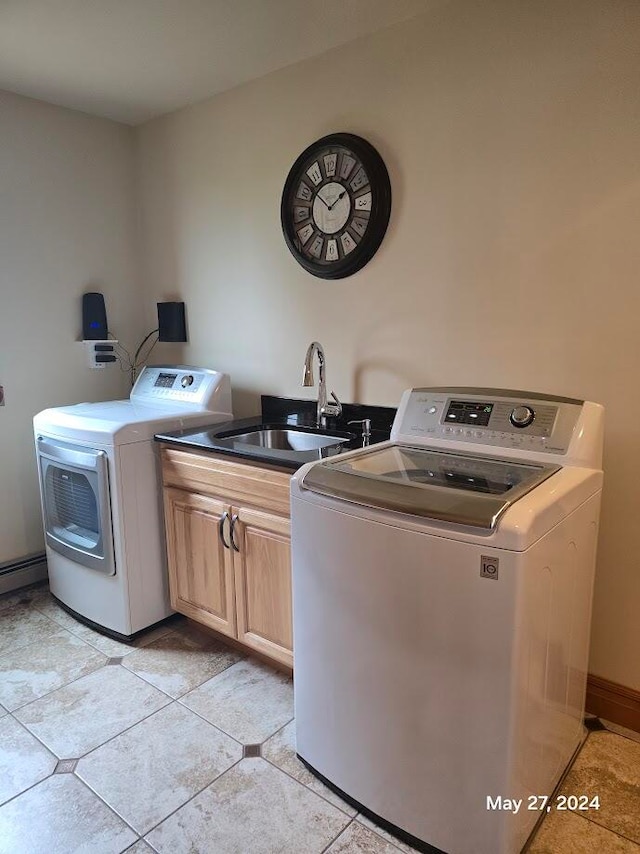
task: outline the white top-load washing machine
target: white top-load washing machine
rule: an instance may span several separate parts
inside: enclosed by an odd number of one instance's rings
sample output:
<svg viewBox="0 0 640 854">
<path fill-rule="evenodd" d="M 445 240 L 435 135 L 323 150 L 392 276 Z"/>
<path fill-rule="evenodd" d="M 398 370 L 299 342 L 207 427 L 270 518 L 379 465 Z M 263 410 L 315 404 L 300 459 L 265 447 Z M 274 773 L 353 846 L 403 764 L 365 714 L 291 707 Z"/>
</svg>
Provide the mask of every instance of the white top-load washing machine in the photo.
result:
<svg viewBox="0 0 640 854">
<path fill-rule="evenodd" d="M 127 638 L 173 613 L 169 603 L 162 511 L 162 491 L 154 433 L 226 421 L 232 418 L 230 377 L 216 371 L 186 366 L 151 366 L 143 369 L 128 399 L 98 403 L 87 403 L 44 410 L 33 418 L 39 472 L 50 588 L 53 595 L 79 618 L 115 636 Z"/>
<path fill-rule="evenodd" d="M 549 798 L 584 736 L 583 719 L 594 570 L 602 480 L 603 408 L 594 403 L 517 391 L 486 389 L 432 388 L 405 392 L 388 442 L 302 467 L 291 484 L 296 729 L 298 755 L 313 771 L 366 814 L 419 849 L 454 854 L 511 854 L 521 850 L 539 817 L 559 805 Z"/>
</svg>

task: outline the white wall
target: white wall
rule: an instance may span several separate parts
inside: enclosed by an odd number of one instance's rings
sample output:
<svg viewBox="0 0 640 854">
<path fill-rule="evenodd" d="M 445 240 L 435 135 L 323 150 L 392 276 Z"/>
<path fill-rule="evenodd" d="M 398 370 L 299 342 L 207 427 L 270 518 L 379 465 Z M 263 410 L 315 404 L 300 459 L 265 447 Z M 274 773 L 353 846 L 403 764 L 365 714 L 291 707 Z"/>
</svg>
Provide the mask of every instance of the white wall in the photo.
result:
<svg viewBox="0 0 640 854">
<path fill-rule="evenodd" d="M 44 549 L 33 441 L 32 415 L 46 407 L 89 400 L 122 397 L 128 390 L 124 375 L 116 368 L 89 370 L 81 344 L 81 294 L 90 289 L 104 292 L 110 330 L 131 344 L 140 334 L 141 297 L 134 255 L 135 243 L 134 164 L 131 128 L 0 91 L 0 383 L 5 387 L 6 405 L 0 411 L 0 564 Z"/>
<path fill-rule="evenodd" d="M 452 384 L 526 388 L 601 401 L 607 407 L 606 483 L 595 603 L 591 671 L 640 689 L 640 576 L 635 534 L 640 495 L 640 419 L 638 318 L 640 314 L 640 112 L 638 108 L 640 5 L 634 0 L 543 0 L 535 3 L 489 2 L 452 2 L 433 12 L 143 126 L 138 133 L 147 306 L 174 293 L 186 299 L 191 338 L 184 359 L 231 372 L 237 413 L 257 412 L 259 392 L 300 396 L 300 368 L 308 341 L 318 337 L 327 351 L 329 383 L 343 400 L 395 405 L 403 388 L 413 385 Z M 335 131 L 352 131 L 369 139 L 382 153 L 392 177 L 393 207 L 390 227 L 378 255 L 360 272 L 347 280 L 328 282 L 307 275 L 287 251 L 279 224 L 279 201 L 285 177 L 296 156 L 316 138 Z"/>
</svg>

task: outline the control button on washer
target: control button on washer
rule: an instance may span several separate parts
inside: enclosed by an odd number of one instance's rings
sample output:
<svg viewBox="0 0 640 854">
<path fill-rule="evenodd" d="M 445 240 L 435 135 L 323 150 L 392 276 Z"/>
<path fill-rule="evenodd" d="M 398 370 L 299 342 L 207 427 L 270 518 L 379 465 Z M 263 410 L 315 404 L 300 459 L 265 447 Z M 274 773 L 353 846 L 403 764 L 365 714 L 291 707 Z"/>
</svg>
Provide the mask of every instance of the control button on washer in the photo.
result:
<svg viewBox="0 0 640 854">
<path fill-rule="evenodd" d="M 512 425 L 518 428 L 523 428 L 530 425 L 533 421 L 535 417 L 535 411 L 530 407 L 525 405 L 521 405 L 515 407 L 512 411 L 509 418 Z"/>
</svg>

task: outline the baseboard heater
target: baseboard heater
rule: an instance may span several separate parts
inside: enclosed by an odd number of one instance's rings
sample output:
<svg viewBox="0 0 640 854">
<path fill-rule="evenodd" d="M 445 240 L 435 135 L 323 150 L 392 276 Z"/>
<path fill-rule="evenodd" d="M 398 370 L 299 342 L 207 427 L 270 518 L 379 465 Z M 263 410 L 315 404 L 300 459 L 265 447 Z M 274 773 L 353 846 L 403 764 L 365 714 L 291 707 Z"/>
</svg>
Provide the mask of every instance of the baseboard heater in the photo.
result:
<svg viewBox="0 0 640 854">
<path fill-rule="evenodd" d="M 12 591 L 47 578 L 47 566 L 45 552 L 35 554 L 0 564 L 0 594 Z"/>
</svg>

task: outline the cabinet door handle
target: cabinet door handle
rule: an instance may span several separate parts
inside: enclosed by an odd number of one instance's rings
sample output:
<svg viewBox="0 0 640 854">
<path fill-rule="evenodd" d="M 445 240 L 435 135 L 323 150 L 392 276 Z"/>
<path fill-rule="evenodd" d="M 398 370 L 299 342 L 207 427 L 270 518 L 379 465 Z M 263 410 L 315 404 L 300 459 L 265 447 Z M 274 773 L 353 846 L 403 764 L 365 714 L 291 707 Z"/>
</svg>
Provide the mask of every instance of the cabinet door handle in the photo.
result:
<svg viewBox="0 0 640 854">
<path fill-rule="evenodd" d="M 241 551 L 235 541 L 235 525 L 238 520 L 238 514 L 234 514 L 231 518 L 230 527 L 230 539 L 233 549 L 237 552 Z"/>
<path fill-rule="evenodd" d="M 226 549 L 230 549 L 230 547 L 224 536 L 224 527 L 225 521 L 229 518 L 229 514 L 225 511 L 220 517 L 219 521 L 218 526 L 219 537 L 223 545 Z"/>
</svg>

